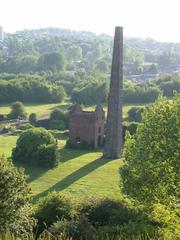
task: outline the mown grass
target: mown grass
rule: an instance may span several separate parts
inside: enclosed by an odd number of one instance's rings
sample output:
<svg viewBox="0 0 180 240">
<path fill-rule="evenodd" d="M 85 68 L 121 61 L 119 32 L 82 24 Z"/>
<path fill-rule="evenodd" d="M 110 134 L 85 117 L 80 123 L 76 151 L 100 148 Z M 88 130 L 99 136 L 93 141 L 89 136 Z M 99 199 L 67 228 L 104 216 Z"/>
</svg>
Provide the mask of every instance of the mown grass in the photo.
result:
<svg viewBox="0 0 180 240">
<path fill-rule="evenodd" d="M 64 103 L 44 104 L 25 104 L 26 111 L 28 115 L 31 113 L 36 113 L 39 118 L 48 117 L 53 109 L 57 108 L 58 107 L 64 110 L 68 108 L 69 104 L 68 102 L 64 102 Z M 130 105 L 124 105 L 123 108 L 123 116 L 124 118 L 127 117 L 127 113 L 129 109 L 133 106 L 143 106 L 143 104 L 132 104 Z M 10 104 L 6 105 L 0 105 L 0 114 L 8 114 L 10 111 Z M 89 111 L 94 111 L 94 110 L 96 106 L 94 105 L 90 106 L 84 106 L 83 109 Z M 105 105 L 103 105 L 103 108 L 106 113 L 107 111 L 107 106 Z"/>
<path fill-rule="evenodd" d="M 109 161 L 102 158 L 102 153 L 100 150 L 96 151 L 92 151 L 73 149 L 69 149 L 65 147 L 65 140 L 59 140 L 59 156 L 60 162 L 58 166 L 52 169 L 47 169 L 34 167 L 27 165 L 23 165 L 26 174 L 29 175 L 28 181 L 31 188 L 35 200 L 41 197 L 46 195 L 50 191 L 61 191 L 65 193 L 69 193 L 74 195 L 75 197 L 80 198 L 91 196 L 100 196 L 117 198 L 121 197 L 119 185 L 120 184 L 119 173 L 119 168 L 122 164 L 122 159 L 113 160 Z M 12 148 L 15 146 L 17 138 L 16 136 L 0 136 L 0 145 L 1 153 L 10 157 Z"/>
<path fill-rule="evenodd" d="M 41 118 L 48 116 L 49 116 L 50 113 L 54 108 L 59 107 L 62 109 L 68 108 L 67 107 L 68 103 L 56 103 L 52 104 L 25 104 L 26 111 L 28 115 L 31 113 L 36 113 L 38 117 L 43 117 Z M 10 107 L 11 105 L 9 104 L 5 104 L 7 105 L 0 105 L 0 114 L 8 114 L 10 111 Z"/>
<path fill-rule="evenodd" d="M 103 153 L 100 150 L 96 151 L 89 151 L 65 148 L 65 136 L 56 134 L 59 139 L 59 154 L 60 164 L 55 168 L 50 170 L 46 169 L 33 167 L 26 165 L 23 166 L 27 175 L 29 175 L 28 181 L 31 187 L 34 198 L 36 200 L 40 197 L 45 196 L 50 191 L 55 190 L 70 193 L 79 198 L 90 196 L 100 196 L 118 198 L 121 196 L 119 185 L 120 184 L 119 173 L 119 168 L 122 164 L 122 159 L 110 161 L 101 158 Z M 49 114 L 57 106 L 63 109 L 67 109 L 67 103 L 60 104 L 42 104 L 26 105 L 26 110 L 28 113 L 35 112 L 41 117 Z M 0 154 L 3 154 L 8 157 L 11 156 L 12 149 L 16 144 L 17 136 L 0 136 Z M 0 113 L 5 113 L 9 112 L 9 106 L 0 106 Z M 126 118 L 127 112 L 133 105 L 128 105 L 123 108 L 124 117 Z M 84 108 L 87 110 L 94 110 L 95 106 L 93 106 Z M 107 110 L 106 106 L 104 109 Z"/>
</svg>

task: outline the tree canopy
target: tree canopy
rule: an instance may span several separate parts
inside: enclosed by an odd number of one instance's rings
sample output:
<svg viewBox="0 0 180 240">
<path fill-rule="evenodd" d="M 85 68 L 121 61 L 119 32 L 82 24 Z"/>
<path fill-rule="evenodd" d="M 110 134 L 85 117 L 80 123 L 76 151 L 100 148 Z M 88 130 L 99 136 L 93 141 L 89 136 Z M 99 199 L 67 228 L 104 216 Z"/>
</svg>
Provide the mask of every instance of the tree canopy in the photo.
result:
<svg viewBox="0 0 180 240">
<path fill-rule="evenodd" d="M 125 160 L 125 164 L 121 171 L 123 183 L 123 189 L 126 194 L 147 206 L 150 206 L 155 203 L 159 203 L 167 205 L 172 204 L 177 205 L 179 201 L 180 163 L 179 165 L 180 155 L 180 95 L 176 94 L 171 101 L 165 98 L 161 98 L 149 108 L 145 109 L 142 122 L 134 136 L 127 135 L 124 153 Z"/>
</svg>

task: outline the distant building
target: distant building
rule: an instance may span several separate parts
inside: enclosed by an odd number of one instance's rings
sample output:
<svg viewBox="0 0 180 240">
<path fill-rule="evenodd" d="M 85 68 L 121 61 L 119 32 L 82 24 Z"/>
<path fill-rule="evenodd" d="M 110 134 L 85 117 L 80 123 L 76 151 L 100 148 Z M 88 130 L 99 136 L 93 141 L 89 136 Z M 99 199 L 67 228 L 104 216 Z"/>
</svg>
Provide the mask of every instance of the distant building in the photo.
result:
<svg viewBox="0 0 180 240">
<path fill-rule="evenodd" d="M 3 28 L 4 27 L 0 26 L 0 41 L 3 41 L 4 39 L 4 33 Z"/>
<path fill-rule="evenodd" d="M 96 148 L 102 146 L 104 142 L 104 129 L 105 113 L 101 106 L 97 106 L 94 112 L 87 111 L 83 111 L 81 107 L 79 105 L 75 105 L 69 116 L 69 138 L 70 144 L 74 146 L 89 145 Z"/>
</svg>

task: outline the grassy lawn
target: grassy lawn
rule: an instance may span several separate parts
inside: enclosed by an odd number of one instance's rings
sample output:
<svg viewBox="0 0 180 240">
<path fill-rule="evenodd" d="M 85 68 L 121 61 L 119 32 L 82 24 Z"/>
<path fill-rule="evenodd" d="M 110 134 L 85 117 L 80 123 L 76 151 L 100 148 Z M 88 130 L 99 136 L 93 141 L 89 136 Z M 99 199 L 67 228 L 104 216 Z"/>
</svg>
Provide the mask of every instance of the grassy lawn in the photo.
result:
<svg viewBox="0 0 180 240">
<path fill-rule="evenodd" d="M 70 105 L 67 103 L 56 103 L 54 104 L 25 104 L 26 111 L 28 114 L 29 115 L 31 113 L 36 113 L 39 118 L 49 117 L 51 111 L 57 107 L 61 108 L 63 110 L 68 109 L 66 108 Z M 124 105 L 123 108 L 123 115 L 125 119 L 127 117 L 127 113 L 129 109 L 133 106 L 144 106 L 141 104 L 134 104 L 136 105 L 130 104 L 132 105 Z M 10 111 L 10 105 L 0 105 L 0 114 L 8 114 Z M 86 106 L 82 109 L 89 111 L 93 111 L 95 110 L 95 106 Z M 103 107 L 104 111 L 107 112 L 107 106 L 105 105 Z"/>
<path fill-rule="evenodd" d="M 63 109 L 67 108 L 68 103 L 56 103 L 52 104 L 25 104 L 26 111 L 28 114 L 29 115 L 31 113 L 36 113 L 38 117 L 42 117 L 41 118 L 48 116 L 53 109 L 57 107 L 61 107 L 59 108 Z M 8 114 L 10 111 L 10 105 L 0 105 L 0 114 Z"/>
<path fill-rule="evenodd" d="M 55 137 L 60 138 L 59 143 L 59 150 L 60 164 L 56 168 L 49 170 L 27 166 L 23 166 L 27 175 L 29 175 L 28 181 L 32 189 L 32 192 L 35 200 L 42 196 L 44 196 L 50 191 L 55 190 L 73 194 L 73 195 L 81 198 L 88 196 L 107 196 L 116 198 L 121 196 L 119 186 L 120 182 L 119 175 L 119 168 L 122 164 L 122 159 L 109 161 L 101 159 L 102 153 L 101 151 L 92 151 L 90 152 L 81 150 L 69 149 L 65 148 L 65 139 L 63 135 Z M 47 116 L 54 108 L 59 107 L 62 109 L 67 109 L 67 103 L 60 104 L 42 104 L 26 105 L 26 109 L 28 113 L 34 112 L 38 114 L 39 117 Z M 10 157 L 12 148 L 16 145 L 17 136 L 0 136 L 0 154 L 3 154 Z M 9 106 L 0 106 L 0 113 L 8 113 L 10 109 Z M 125 105 L 123 108 L 124 119 L 127 115 L 127 111 L 134 105 Z M 95 105 L 90 107 L 85 107 L 86 110 L 95 110 Z M 107 110 L 106 105 L 103 110 Z"/>
<path fill-rule="evenodd" d="M 32 167 L 26 165 L 22 166 L 25 168 L 25 173 L 29 176 L 28 181 L 32 190 L 33 195 L 35 201 L 41 197 L 46 195 L 50 191 L 54 190 L 72 194 L 78 198 L 82 198 L 90 196 L 96 196 L 98 197 L 103 196 L 117 198 L 121 197 L 119 185 L 120 184 L 119 173 L 119 167 L 123 164 L 121 159 L 110 161 L 101 158 L 102 156 L 101 151 L 93 151 L 89 152 L 84 150 L 68 149 L 64 147 L 66 141 L 62 139 L 63 140 L 59 140 L 59 156 L 61 161 L 57 167 L 49 170 L 47 169 Z M 0 136 L 0 145 L 1 153 L 7 156 L 11 156 L 11 150 L 15 145 L 17 138 L 16 136 L 5 136 L 7 137 Z"/>
<path fill-rule="evenodd" d="M 3 155 L 7 157 L 11 156 L 12 147 L 13 148 L 14 148 L 16 144 L 17 138 L 17 136 L 0 136 L 0 155 Z"/>
</svg>

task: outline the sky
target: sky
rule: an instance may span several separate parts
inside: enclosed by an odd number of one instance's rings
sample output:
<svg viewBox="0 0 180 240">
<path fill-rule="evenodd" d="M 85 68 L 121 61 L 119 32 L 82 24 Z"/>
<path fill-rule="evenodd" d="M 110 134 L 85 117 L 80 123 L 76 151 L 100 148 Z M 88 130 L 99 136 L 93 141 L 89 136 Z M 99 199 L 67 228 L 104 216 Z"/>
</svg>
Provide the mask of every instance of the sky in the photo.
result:
<svg viewBox="0 0 180 240">
<path fill-rule="evenodd" d="M 180 19 L 180 0 L 0 0 L 0 25 L 3 26 L 5 32 L 14 32 L 18 30 L 29 29 L 34 29 L 48 27 L 55 27 L 66 28 L 74 30 L 85 30 L 94 32 L 98 34 L 103 33 L 113 35 L 115 25 L 116 26 L 124 26 L 124 35 L 128 37 L 138 37 L 145 38 L 149 37 L 159 41 L 170 42 L 180 42 L 180 29 L 179 25 Z"/>
</svg>

